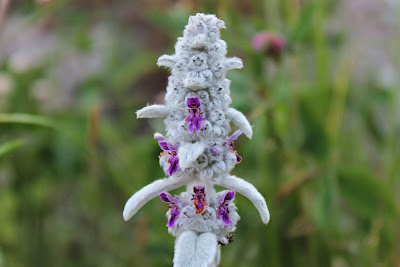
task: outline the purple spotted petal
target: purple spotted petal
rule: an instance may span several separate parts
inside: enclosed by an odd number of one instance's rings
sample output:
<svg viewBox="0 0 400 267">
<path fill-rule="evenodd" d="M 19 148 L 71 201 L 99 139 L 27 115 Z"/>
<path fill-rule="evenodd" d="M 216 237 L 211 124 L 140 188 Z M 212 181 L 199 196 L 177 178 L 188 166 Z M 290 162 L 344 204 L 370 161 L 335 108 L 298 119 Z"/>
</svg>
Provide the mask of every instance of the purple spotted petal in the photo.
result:
<svg viewBox="0 0 400 267">
<path fill-rule="evenodd" d="M 229 208 L 228 210 L 227 204 L 226 206 L 225 204 L 221 206 L 218 211 L 217 215 L 219 216 L 223 216 L 225 214 L 229 213 Z"/>
<path fill-rule="evenodd" d="M 229 215 L 225 214 L 221 217 L 223 222 L 223 223 L 228 226 L 231 225 L 232 225 L 232 221 L 231 220 L 228 216 Z"/>
<path fill-rule="evenodd" d="M 171 205 L 170 215 L 171 215 L 170 219 L 166 225 L 166 226 L 171 228 L 172 227 L 174 226 L 175 222 L 178 217 L 180 213 L 177 207 L 175 206 L 177 205 Z"/>
<path fill-rule="evenodd" d="M 191 123 L 188 125 L 188 129 L 190 133 L 193 133 L 194 131 L 194 125 L 195 124 Z"/>
<path fill-rule="evenodd" d="M 243 134 L 243 132 L 239 130 L 235 131 L 227 140 L 228 142 L 232 142 L 238 138 L 239 136 Z"/>
<path fill-rule="evenodd" d="M 177 203 L 177 199 L 171 196 L 169 193 L 165 192 L 163 192 L 159 193 L 159 194 L 161 201 L 165 202 L 166 203 L 175 203 L 175 204 Z"/>
<path fill-rule="evenodd" d="M 220 206 L 219 207 L 217 214 L 222 220 L 225 225 L 231 225 L 232 223 L 232 222 L 229 217 L 229 213 L 228 202 L 233 200 L 235 195 L 235 192 L 233 191 L 229 191 L 224 194 L 224 195 L 219 201 Z"/>
<path fill-rule="evenodd" d="M 178 200 L 170 195 L 169 193 L 165 192 L 161 192 L 159 195 L 161 200 L 166 203 L 170 204 L 170 219 L 167 224 L 168 227 L 173 227 L 177 218 L 178 217 L 180 213 L 178 208 L 176 204 L 177 204 Z"/>
<path fill-rule="evenodd" d="M 208 203 L 205 202 L 205 187 L 203 186 L 194 186 L 193 188 L 194 194 L 192 199 L 195 207 L 195 213 L 197 214 L 201 214 L 205 208 L 206 207 L 208 206 Z"/>
<path fill-rule="evenodd" d="M 204 120 L 199 113 L 192 114 L 192 113 L 184 120 L 187 122 L 189 122 L 188 129 L 190 133 L 194 133 L 193 132 L 195 129 L 198 133 L 200 131 L 202 124 L 204 121 Z"/>
<path fill-rule="evenodd" d="M 203 186 L 195 186 L 194 185 L 193 190 L 195 194 L 205 194 L 205 187 Z"/>
<path fill-rule="evenodd" d="M 160 147 L 164 150 L 167 151 L 177 151 L 178 148 L 176 148 L 178 147 L 170 143 L 166 142 L 159 142 Z"/>
<path fill-rule="evenodd" d="M 229 215 L 229 210 L 226 203 L 223 203 L 225 204 L 221 206 L 218 211 L 218 216 L 221 217 L 222 220 L 225 225 L 231 225 L 232 223 L 232 222 L 228 215 Z"/>
<path fill-rule="evenodd" d="M 201 201 L 195 201 L 195 208 L 196 210 L 200 210 L 204 209 L 205 205 L 203 201 L 199 200 Z"/>
<path fill-rule="evenodd" d="M 200 132 L 201 127 L 203 122 L 204 122 L 204 119 L 199 115 L 198 115 L 194 117 L 196 117 L 196 119 L 195 128 L 197 132 Z"/>
<path fill-rule="evenodd" d="M 200 101 L 198 97 L 194 97 L 192 98 L 188 98 L 187 101 L 187 107 L 191 109 L 194 108 L 198 109 L 201 105 Z"/>
<path fill-rule="evenodd" d="M 168 158 L 168 163 L 170 163 L 170 165 L 166 172 L 165 171 L 166 175 L 167 175 L 171 176 L 179 170 L 179 158 L 174 154 L 176 153 L 172 153 L 170 156 L 169 160 Z"/>
<path fill-rule="evenodd" d="M 157 139 L 162 150 L 167 151 L 177 151 L 177 147 L 174 145 L 166 141 L 165 137 L 158 133 L 157 133 L 153 136 Z"/>
<path fill-rule="evenodd" d="M 223 198 L 223 202 L 225 202 L 233 200 L 235 195 L 235 191 L 230 191 L 226 192 Z"/>
<path fill-rule="evenodd" d="M 195 129 L 198 132 L 200 132 L 201 127 L 204 120 L 201 116 L 200 107 L 201 104 L 199 99 L 196 97 L 192 98 L 188 98 L 187 103 L 187 105 L 189 109 L 189 116 L 186 117 L 185 122 L 188 122 L 188 129 L 190 133 L 193 133 Z"/>
<path fill-rule="evenodd" d="M 168 143 L 166 142 L 159 142 L 159 146 L 160 146 L 162 150 L 167 151 L 169 151 L 170 150 L 168 146 Z"/>
</svg>

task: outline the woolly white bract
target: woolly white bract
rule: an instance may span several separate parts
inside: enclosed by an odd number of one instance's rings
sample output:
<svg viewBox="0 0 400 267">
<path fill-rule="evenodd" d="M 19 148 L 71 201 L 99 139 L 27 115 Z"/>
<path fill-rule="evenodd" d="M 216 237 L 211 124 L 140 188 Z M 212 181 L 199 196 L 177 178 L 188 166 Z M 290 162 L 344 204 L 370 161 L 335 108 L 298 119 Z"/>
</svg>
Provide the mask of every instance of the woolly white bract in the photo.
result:
<svg viewBox="0 0 400 267">
<path fill-rule="evenodd" d="M 164 55 L 159 58 L 157 64 L 169 68 L 171 72 L 168 82 L 164 105 L 151 105 L 137 111 L 137 118 L 165 118 L 166 135 L 154 134 L 161 148 L 160 163 L 169 178 L 158 180 L 144 187 L 132 196 L 126 204 L 123 214 L 124 219 L 128 220 L 145 204 L 159 194 L 163 202 L 169 203 L 171 209 L 167 212 L 169 233 L 176 236 L 174 266 L 218 266 L 220 257 L 220 245 L 226 245 L 232 241 L 232 234 L 240 218 L 233 200 L 236 191 L 249 199 L 259 211 L 262 221 L 267 224 L 270 217 L 265 199 L 252 184 L 229 174 L 235 165 L 242 159 L 234 149 L 233 142 L 243 133 L 249 138 L 253 137 L 252 127 L 243 114 L 239 111 L 229 107 L 231 101 L 229 88 L 230 82 L 225 76 L 227 70 L 243 68 L 242 62 L 238 57 L 226 58 L 227 45 L 220 37 L 220 29 L 226 25 L 214 15 L 198 14 L 189 18 L 189 22 L 184 31 L 183 37 L 178 38 L 174 55 Z M 187 184 L 187 191 L 175 197 L 166 192 L 175 189 Z M 218 192 L 214 190 L 215 184 L 235 191 Z M 240 130 L 230 135 L 232 121 Z"/>
</svg>

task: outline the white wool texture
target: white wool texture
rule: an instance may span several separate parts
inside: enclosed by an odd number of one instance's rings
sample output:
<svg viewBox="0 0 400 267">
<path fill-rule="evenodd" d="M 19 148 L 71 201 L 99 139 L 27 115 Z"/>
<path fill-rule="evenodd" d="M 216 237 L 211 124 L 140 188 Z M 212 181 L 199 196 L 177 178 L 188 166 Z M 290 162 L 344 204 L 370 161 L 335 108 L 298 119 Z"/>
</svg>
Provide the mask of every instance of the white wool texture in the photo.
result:
<svg viewBox="0 0 400 267">
<path fill-rule="evenodd" d="M 175 253 L 173 261 L 175 267 L 216 267 L 219 263 L 220 251 L 220 247 L 217 243 L 217 240 L 215 235 L 211 233 L 207 233 L 199 234 L 193 231 L 186 231 L 179 235 L 176 240 L 175 245 Z"/>
<path fill-rule="evenodd" d="M 227 57 L 227 43 L 220 39 L 220 29 L 225 28 L 225 23 L 214 15 L 197 14 L 189 17 L 189 24 L 184 28 L 183 37 L 178 38 L 173 55 L 162 55 L 156 63 L 169 69 L 171 73 L 166 90 L 165 103 L 161 105 L 151 105 L 137 111 L 137 118 L 164 118 L 165 130 L 165 141 L 177 148 L 177 151 L 167 151 L 161 154 L 159 162 L 165 172 L 170 168 L 171 153 L 175 153 L 179 161 L 179 169 L 168 178 L 162 179 L 144 187 L 132 196 L 126 204 L 123 214 L 124 219 L 128 220 L 146 203 L 162 192 L 173 190 L 183 185 L 187 185 L 187 190 L 174 198 L 174 203 L 170 203 L 171 207 L 178 210 L 179 214 L 173 226 L 168 229 L 171 234 L 177 237 L 175 244 L 174 266 L 218 266 L 220 259 L 220 244 L 224 245 L 230 243 L 240 217 L 233 200 L 226 203 L 232 225 L 225 225 L 217 212 L 221 206 L 220 200 L 227 191 L 215 192 L 214 185 L 218 185 L 235 191 L 245 196 L 255 205 L 261 216 L 262 221 L 267 224 L 270 217 L 266 201 L 254 186 L 242 179 L 229 175 L 238 162 L 237 155 L 229 138 L 231 134 L 231 122 L 251 140 L 253 133 L 252 126 L 241 112 L 228 106 L 231 104 L 230 89 L 230 82 L 225 76 L 228 70 L 243 68 L 242 60 L 236 57 Z M 208 205 L 197 215 L 193 200 L 193 186 L 204 186 L 206 194 L 205 200 Z M 197 123 L 193 132 L 189 132 L 189 124 L 201 115 L 202 122 Z M 201 105 L 192 103 L 195 98 Z M 166 214 L 170 220 L 171 209 Z"/>
</svg>

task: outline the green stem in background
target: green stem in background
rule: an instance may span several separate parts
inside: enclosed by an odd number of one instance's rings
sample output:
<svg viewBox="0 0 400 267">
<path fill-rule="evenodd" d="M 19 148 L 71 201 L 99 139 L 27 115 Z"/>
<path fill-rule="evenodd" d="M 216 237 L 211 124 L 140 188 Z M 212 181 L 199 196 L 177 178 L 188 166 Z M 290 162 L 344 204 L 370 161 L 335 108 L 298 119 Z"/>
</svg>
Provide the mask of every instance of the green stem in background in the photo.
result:
<svg viewBox="0 0 400 267">
<path fill-rule="evenodd" d="M 385 139 L 385 147 L 384 151 L 385 155 L 384 160 L 387 179 L 387 186 L 392 189 L 392 193 L 396 202 L 397 207 L 400 207 L 400 200 L 397 196 L 399 195 L 400 189 L 399 177 L 400 173 L 400 153 L 399 149 L 400 145 L 399 136 L 400 132 L 400 128 L 398 123 L 399 119 L 398 107 L 400 100 L 400 91 L 392 84 L 390 100 L 387 113 L 389 115 L 387 119 L 388 121 L 388 125 L 391 125 Z M 385 231 L 389 231 L 394 233 L 395 239 L 393 248 L 386 261 L 386 266 L 400 266 L 400 257 L 398 251 L 400 251 L 400 234 L 400 230 L 398 226 L 399 215 L 397 215 L 396 221 L 390 218 L 386 218 L 384 222 Z M 392 51 L 396 51 L 400 38 L 396 38 L 394 42 L 388 45 Z M 400 64 L 400 53 L 394 53 L 394 61 L 398 67 Z"/>
<path fill-rule="evenodd" d="M 266 23 L 270 28 L 279 29 L 281 24 L 280 14 L 280 10 L 279 7 L 280 1 L 278 0 L 265 0 L 263 6 L 264 16 L 266 19 L 267 23 Z"/>
<path fill-rule="evenodd" d="M 325 97 L 329 95 L 325 92 L 329 89 L 329 85 L 328 50 L 327 52 L 328 46 L 324 31 L 325 23 L 324 13 L 325 7 L 325 1 L 318 0 L 314 0 L 314 10 L 315 12 L 313 17 L 314 35 L 315 66 L 316 75 L 317 79 L 317 87 L 319 90 L 320 95 Z M 324 101 L 321 101 L 322 108 L 324 105 Z"/>
<path fill-rule="evenodd" d="M 345 59 L 339 67 L 335 78 L 331 100 L 325 127 L 330 138 L 330 145 L 334 148 L 338 148 L 338 140 L 339 134 L 343 121 L 345 110 L 346 100 L 348 92 L 349 84 L 349 73 L 351 69 L 352 65 L 352 58 L 349 56 L 345 56 Z"/>
</svg>

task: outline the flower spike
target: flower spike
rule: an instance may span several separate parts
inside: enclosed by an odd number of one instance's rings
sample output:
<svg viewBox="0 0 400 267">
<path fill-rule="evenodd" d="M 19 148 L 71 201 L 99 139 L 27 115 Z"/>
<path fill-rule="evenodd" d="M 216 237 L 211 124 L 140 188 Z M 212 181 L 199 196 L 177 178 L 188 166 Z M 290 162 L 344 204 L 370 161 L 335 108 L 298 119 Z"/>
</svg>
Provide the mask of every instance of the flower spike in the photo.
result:
<svg viewBox="0 0 400 267">
<path fill-rule="evenodd" d="M 218 266 L 220 259 L 220 245 L 227 245 L 233 241 L 233 233 L 240 218 L 234 200 L 236 193 L 242 194 L 250 200 L 260 213 L 262 221 L 267 225 L 270 216 L 265 199 L 253 185 L 240 178 L 230 175 L 231 170 L 242 160 L 234 148 L 234 142 L 242 133 L 251 139 L 253 134 L 252 126 L 241 112 L 229 106 L 232 101 L 229 88 L 231 83 L 225 76 L 227 71 L 244 67 L 242 60 L 236 57 L 227 57 L 227 43 L 220 39 L 220 29 L 225 27 L 225 23 L 214 15 L 197 14 L 190 17 L 182 37 L 178 38 L 173 55 L 162 55 L 158 60 L 157 65 L 169 68 L 171 73 L 166 90 L 165 103 L 161 105 L 149 105 L 137 111 L 137 118 L 164 118 L 166 134 L 155 133 L 154 137 L 157 141 L 162 151 L 159 157 L 159 162 L 168 178 L 158 180 L 144 187 L 134 194 L 126 203 L 123 214 L 124 219 L 128 220 L 144 205 L 158 195 L 162 202 L 169 204 L 167 228 L 169 233 L 176 237 L 174 262 L 174 267 L 200 266 Z M 175 197 L 167 192 L 186 185 L 186 191 Z M 239 129 L 229 136 L 232 122 Z M 221 186 L 230 190 L 216 192 L 214 186 Z"/>
</svg>

